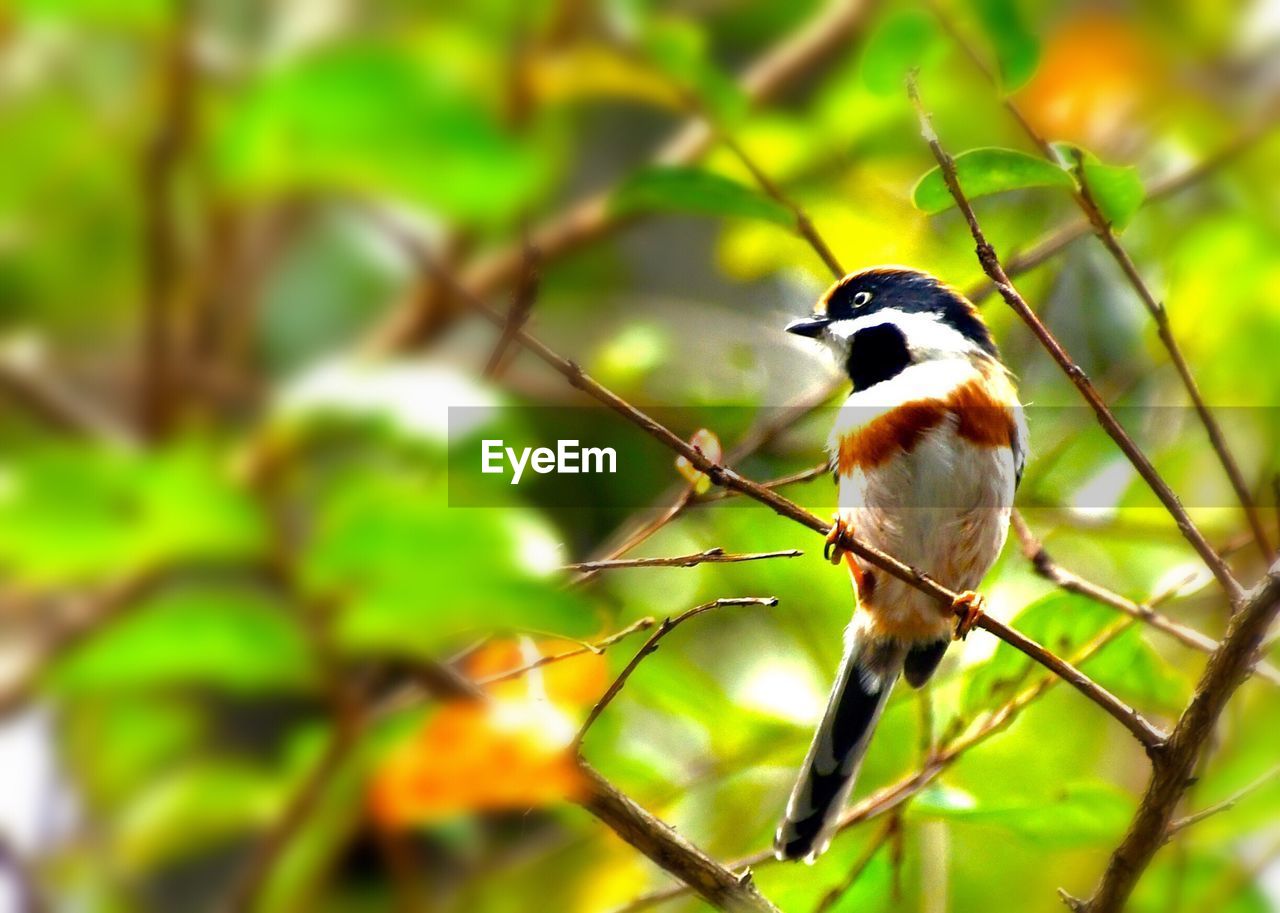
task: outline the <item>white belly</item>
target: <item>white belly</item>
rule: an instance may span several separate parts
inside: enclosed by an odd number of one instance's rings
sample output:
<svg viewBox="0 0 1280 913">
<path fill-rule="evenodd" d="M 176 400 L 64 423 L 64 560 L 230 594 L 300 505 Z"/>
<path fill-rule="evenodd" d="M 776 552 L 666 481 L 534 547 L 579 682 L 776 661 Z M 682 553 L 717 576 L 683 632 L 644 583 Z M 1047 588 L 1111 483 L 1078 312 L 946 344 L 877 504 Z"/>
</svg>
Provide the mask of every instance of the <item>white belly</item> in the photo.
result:
<svg viewBox="0 0 1280 913">
<path fill-rule="evenodd" d="M 924 435 L 910 453 L 899 453 L 869 471 L 857 469 L 839 478 L 838 501 L 841 516 L 858 538 L 926 573 L 954 591 L 975 589 L 1000 553 L 1005 540 L 1015 487 L 1014 457 L 1009 447 L 981 447 L 958 437 L 950 420 Z M 877 615 L 909 628 L 918 628 L 944 637 L 953 622 L 935 600 L 871 564 L 859 561 L 861 570 L 874 576 L 874 588 L 868 601 L 875 606 Z"/>
</svg>

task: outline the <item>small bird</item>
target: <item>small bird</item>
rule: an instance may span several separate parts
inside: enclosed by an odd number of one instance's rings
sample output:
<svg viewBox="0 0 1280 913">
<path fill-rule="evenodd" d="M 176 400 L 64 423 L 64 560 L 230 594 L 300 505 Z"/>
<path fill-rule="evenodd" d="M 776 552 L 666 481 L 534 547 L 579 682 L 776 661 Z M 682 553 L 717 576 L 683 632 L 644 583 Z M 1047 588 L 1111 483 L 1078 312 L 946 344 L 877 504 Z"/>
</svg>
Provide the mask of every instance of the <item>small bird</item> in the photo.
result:
<svg viewBox="0 0 1280 913">
<path fill-rule="evenodd" d="M 812 861 L 826 849 L 853 784 L 877 721 L 900 674 L 917 689 L 935 672 L 952 638 L 963 639 L 982 614 L 982 598 L 973 591 L 994 562 L 1005 542 L 1013 499 L 1026 458 L 1027 432 L 1014 386 L 983 319 L 963 295 L 926 273 L 901 267 L 876 267 L 847 275 L 824 293 L 811 316 L 791 321 L 785 330 L 825 343 L 848 374 L 853 390 L 839 413 L 828 444 L 838 489 L 837 511 L 825 554 L 834 564 L 847 563 L 857 599 L 855 614 L 845 632 L 843 657 L 828 702 L 774 839 L 777 858 Z M 839 546 L 845 531 L 923 572 L 960 594 L 950 611 L 934 599 Z"/>
</svg>

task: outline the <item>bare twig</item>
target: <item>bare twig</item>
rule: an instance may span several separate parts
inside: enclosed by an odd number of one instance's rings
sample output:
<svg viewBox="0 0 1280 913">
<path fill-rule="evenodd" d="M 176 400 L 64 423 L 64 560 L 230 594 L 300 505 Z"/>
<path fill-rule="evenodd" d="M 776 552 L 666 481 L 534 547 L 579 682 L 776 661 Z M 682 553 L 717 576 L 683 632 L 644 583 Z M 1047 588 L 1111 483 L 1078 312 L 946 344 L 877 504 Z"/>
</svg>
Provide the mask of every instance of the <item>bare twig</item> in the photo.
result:
<svg viewBox="0 0 1280 913">
<path fill-rule="evenodd" d="M 868 844 L 862 854 L 858 858 L 844 879 L 821 897 L 812 913 L 826 913 L 854 886 L 882 847 L 893 837 L 900 826 L 900 818 L 896 815 L 889 818 Z"/>
<path fill-rule="evenodd" d="M 1030 530 L 1022 516 L 1015 510 L 1011 524 L 1019 541 L 1022 551 L 1038 574 L 1066 591 L 1080 595 L 1129 615 L 1171 636 L 1186 646 L 1204 653 L 1211 653 L 1220 645 L 1217 641 L 1193 629 L 1174 621 L 1153 608 L 1152 601 L 1141 603 L 1127 598 L 1063 568 L 1056 562 Z M 1280 685 L 1280 670 L 1266 663 L 1259 663 L 1254 671 L 1255 675 L 1275 685 Z"/>
<path fill-rule="evenodd" d="M 842 831 L 900 808 L 904 803 L 924 789 L 968 751 L 973 749 L 1008 727 L 1025 708 L 1045 694 L 1060 681 L 1056 676 L 1048 675 L 995 710 L 967 732 L 955 737 L 916 771 L 872 793 L 846 810 L 839 820 L 838 831 Z M 1129 619 L 1122 619 L 1102 631 L 1073 655 L 1072 662 L 1079 665 L 1088 660 L 1135 623 Z M 687 892 L 688 888 L 681 884 L 644 894 L 619 909 L 614 913 L 634 913 L 675 898 Z M 730 869 L 771 864 L 777 860 L 771 850 L 763 850 L 727 864 Z"/>
<path fill-rule="evenodd" d="M 163 434 L 170 420 L 175 394 L 170 352 L 175 341 L 174 322 L 179 264 L 178 227 L 175 222 L 175 185 L 178 167 L 188 142 L 193 113 L 196 70 L 193 48 L 194 4 L 189 0 L 176 4 L 166 44 L 159 82 L 163 95 L 157 115 L 157 129 L 147 148 L 142 166 L 141 184 L 144 268 L 144 291 L 140 361 L 142 371 L 140 393 L 142 426 L 153 436 Z"/>
<path fill-rule="evenodd" d="M 523 264 L 504 328 L 492 351 L 483 371 L 483 376 L 487 378 L 497 378 L 504 365 L 513 330 L 522 327 L 526 322 L 537 297 L 539 282 L 537 249 L 526 243 Z"/>
<path fill-rule="evenodd" d="M 831 472 L 831 466 L 828 460 L 816 466 L 760 483 L 762 487 L 773 490 L 794 484 L 805 483 L 825 476 Z M 717 489 L 698 498 L 695 503 L 702 504 L 738 497 L 742 493 L 727 489 Z"/>
<path fill-rule="evenodd" d="M 984 270 L 1008 304 L 1028 326 L 1092 408 L 1098 420 L 1165 507 L 1184 537 L 1214 574 L 1234 606 L 1242 599 L 1243 591 L 1224 561 L 1213 549 L 1191 519 L 1175 494 L 1142 451 L 1120 424 L 1085 373 L 1036 315 L 1014 287 L 982 230 L 957 178 L 954 160 L 943 148 L 932 128 L 931 121 L 920 100 L 913 76 L 908 82 L 908 92 L 917 112 L 922 134 L 939 165 L 944 181 L 967 223 L 976 245 L 976 253 Z"/>
<path fill-rule="evenodd" d="M 752 105 L 763 105 L 805 78 L 858 37 L 877 0 L 832 0 L 812 20 L 771 48 L 744 70 L 738 80 L 743 94 Z M 529 242 L 540 251 L 543 264 L 560 258 L 612 234 L 636 218 L 611 209 L 612 187 L 582 200 L 530 231 Z M 367 336 L 362 349 L 375 352 L 397 351 L 422 342 L 422 320 L 415 316 L 424 308 L 425 296 L 414 296 Z M 486 296 L 512 282 L 521 273 L 522 247 L 516 243 L 485 258 L 463 273 L 462 284 L 475 295 Z M 711 147 L 714 138 L 709 127 L 700 117 L 690 118 L 653 156 L 654 163 L 668 165 L 688 164 L 698 159 Z"/>
<path fill-rule="evenodd" d="M 1163 845 L 1175 807 L 1189 785 L 1193 768 L 1226 704 L 1254 662 L 1264 634 L 1280 609 L 1280 562 L 1273 564 L 1266 579 L 1250 593 L 1231 620 L 1220 647 L 1212 654 L 1190 702 L 1169 737 L 1166 748 L 1156 759 L 1149 784 L 1126 836 L 1112 856 L 1095 894 L 1080 907 L 1088 913 L 1115 913 L 1123 908 L 1135 885 L 1158 849 Z"/>
<path fill-rule="evenodd" d="M 554 654 L 542 656 L 536 660 L 521 667 L 493 675 L 478 682 L 481 687 L 516 678 L 541 667 L 588 653 L 601 654 L 610 647 L 633 634 L 650 628 L 656 623 L 654 619 L 646 616 L 609 636 L 593 643 L 574 649 Z"/>
<path fill-rule="evenodd" d="M 1093 231 L 1116 262 L 1156 324 L 1158 336 L 1169 355 L 1246 516 L 1264 560 L 1271 560 L 1272 553 L 1265 529 L 1239 467 L 1226 442 L 1220 426 L 1206 403 L 1182 351 L 1173 334 L 1165 307 L 1155 296 L 1141 275 L 1131 257 L 1119 242 L 1111 225 L 1095 201 L 1084 173 L 1083 154 L 1077 149 L 1073 173 L 1076 183 L 1073 195 Z M 993 87 L 999 89 L 999 77 L 936 2 L 930 4 L 946 30 Z M 1010 96 L 1005 95 L 1001 102 L 1043 156 L 1055 164 L 1061 164 L 1057 151 L 1033 126 Z"/>
<path fill-rule="evenodd" d="M 756 605 L 775 606 L 778 600 L 774 597 L 735 597 L 717 599 L 694 607 L 676 616 L 664 619 L 646 642 L 631 659 L 601 697 L 591 709 L 572 743 L 576 751 L 590 728 L 622 689 L 642 660 L 657 649 L 660 641 L 677 626 L 690 619 L 713 609 L 730 606 Z"/>
<path fill-rule="evenodd" d="M 51 374 L 39 362 L 39 356 L 27 357 L 18 351 L 18 346 L 5 346 L 0 352 L 0 394 L 16 403 L 55 430 L 96 440 L 127 445 L 136 444 L 136 436 L 128 426 L 80 391 L 72 388 L 66 381 Z"/>
<path fill-rule="evenodd" d="M 588 796 L 580 803 L 585 809 L 606 824 L 619 836 L 667 871 L 680 878 L 684 886 L 692 890 L 717 909 L 758 913 L 778 913 L 777 909 L 756 890 L 749 870 L 736 874 L 728 867 L 722 866 L 667 825 L 620 792 L 584 762 L 582 769 L 589 786 Z"/>
<path fill-rule="evenodd" d="M 623 568 L 674 567 L 687 568 L 705 563 L 731 563 L 746 562 L 776 558 L 789 558 L 803 556 L 803 551 L 794 549 L 757 553 L 728 554 L 721 548 L 717 547 L 700 552 L 681 556 L 590 561 L 564 565 L 562 570 L 589 571 L 609 570 Z"/>
<path fill-rule="evenodd" d="M 738 490 L 782 515 L 826 536 L 833 526 L 774 491 L 764 488 L 727 466 L 711 462 L 702 451 L 586 374 L 577 364 L 562 357 L 524 330 L 517 330 L 513 338 L 577 387 L 686 459 L 695 468 L 706 474 L 713 483 Z M 1162 742 L 1162 734 L 1133 709 L 1052 652 L 988 615 L 981 615 L 975 626 L 991 633 L 1056 673 L 1125 726 L 1151 752 Z M 943 586 L 927 574 L 846 533 L 839 542 L 847 550 L 936 599 L 952 611 L 959 611 L 959 594 Z M 502 315 L 451 280 L 452 287 L 476 312 L 497 326 L 505 324 Z M 410 248 L 431 265 L 428 255 L 409 241 Z M 398 238 L 405 241 L 392 224 L 387 226 Z"/>
<path fill-rule="evenodd" d="M 1280 766 L 1276 766 L 1226 798 L 1201 810 L 1170 822 L 1166 828 L 1165 841 L 1170 839 L 1179 832 L 1217 814 L 1230 810 L 1251 794 L 1276 780 L 1280 775 Z"/>
</svg>

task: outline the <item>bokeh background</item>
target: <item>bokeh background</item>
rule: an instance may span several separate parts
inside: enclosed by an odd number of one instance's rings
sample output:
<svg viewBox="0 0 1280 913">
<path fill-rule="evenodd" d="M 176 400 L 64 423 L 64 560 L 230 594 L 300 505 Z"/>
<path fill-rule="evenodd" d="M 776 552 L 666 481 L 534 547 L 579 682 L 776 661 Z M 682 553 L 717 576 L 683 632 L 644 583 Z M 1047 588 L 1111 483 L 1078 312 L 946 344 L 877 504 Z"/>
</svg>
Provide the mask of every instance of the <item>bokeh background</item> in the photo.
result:
<svg viewBox="0 0 1280 913">
<path fill-rule="evenodd" d="M 940 0 L 941 9 L 890 0 L 468 0 L 456 3 L 332 0 L 7 0 L 0 12 L 0 877 L 4 909 L 111 911 L 295 910 L 612 911 L 673 882 L 573 802 L 580 785 L 564 745 L 645 634 L 490 685 L 495 711 L 451 698 L 441 668 L 481 681 L 720 596 L 777 596 L 779 605 L 721 608 L 683 624 L 646 660 L 586 737 L 584 755 L 624 791 L 722 861 L 765 849 L 825 695 L 852 603 L 847 579 L 822 562 L 818 537 L 756 505 L 699 496 L 628 556 L 804 549 L 803 557 L 701 567 L 612 570 L 578 582 L 560 565 L 613 553 L 692 484 L 652 442 L 616 474 L 497 489 L 478 472 L 477 438 L 538 447 L 569 423 L 590 443 L 633 449 L 639 433 L 514 346 L 495 358 L 496 333 L 452 286 L 457 282 L 500 311 L 527 309 L 532 332 L 635 404 L 670 407 L 674 430 L 727 453 L 765 423 L 738 468 L 763 481 L 819 462 L 831 413 L 798 418 L 787 406 L 840 401 L 833 367 L 780 326 L 807 308 L 832 278 L 786 207 L 801 206 L 844 269 L 898 262 L 929 270 L 978 298 L 1031 409 L 1033 452 L 1018 498 L 1028 522 L 1060 564 L 1216 637 L 1228 608 L 1175 529 L 1020 322 L 985 288 L 964 221 L 920 180 L 933 164 L 901 87 L 911 66 L 947 148 L 1035 151 L 1001 103 L 1007 95 L 1047 139 L 1086 151 L 1123 244 L 1163 302 L 1205 397 L 1218 412 L 1273 541 L 1280 391 L 1279 7 L 1274 0 L 1084 3 L 1071 0 Z M 960 757 L 902 808 L 844 832 L 815 867 L 759 866 L 756 883 L 784 911 L 1059 909 L 1056 888 L 1087 895 L 1129 820 L 1149 771 L 1140 747 L 1094 706 L 1059 686 Z M 1139 299 L 1085 228 L 1058 166 L 991 152 L 964 175 L 987 233 L 1006 260 L 1052 247 L 1016 284 L 1091 375 L 1246 581 L 1262 570 L 1248 528 Z M 1280 911 L 1280 788 L 1267 781 L 1235 807 L 1177 835 L 1142 879 L 1134 911 Z M 900 779 L 1039 675 L 980 632 L 952 651 L 924 698 L 903 687 L 892 699 L 864 767 L 857 797 Z M 1156 721 L 1169 722 L 1187 701 L 1205 656 L 1154 629 L 1134 625 L 1087 663 L 1088 672 Z M 1123 616 L 1040 580 L 1012 542 L 984 585 L 993 613 L 1068 655 Z M 1184 812 L 1212 805 L 1274 769 L 1280 716 L 1276 684 L 1255 677 L 1231 702 Z M 815 510 L 831 504 L 828 479 L 786 489 Z M 734 145 L 776 186 L 763 190 Z M 667 910 L 706 908 L 684 896 Z"/>
</svg>

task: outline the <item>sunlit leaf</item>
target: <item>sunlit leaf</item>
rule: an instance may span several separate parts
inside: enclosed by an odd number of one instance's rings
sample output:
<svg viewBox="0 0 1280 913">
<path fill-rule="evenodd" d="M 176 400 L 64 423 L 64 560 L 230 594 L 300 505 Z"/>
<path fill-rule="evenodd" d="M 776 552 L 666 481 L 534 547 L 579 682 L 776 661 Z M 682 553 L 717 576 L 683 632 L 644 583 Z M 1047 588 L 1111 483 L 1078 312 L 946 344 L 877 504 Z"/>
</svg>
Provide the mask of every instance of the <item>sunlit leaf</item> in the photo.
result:
<svg viewBox="0 0 1280 913">
<path fill-rule="evenodd" d="M 1014 799 L 979 800 L 964 792 L 948 787 L 931 787 L 920 794 L 911 804 L 909 814 L 926 818 L 993 825 L 1046 846 L 1061 847 L 1096 845 L 1111 841 L 1123 832 L 1131 816 L 1135 801 L 1118 788 L 1099 782 L 1071 783 L 1046 797 Z"/>
<path fill-rule="evenodd" d="M 288 608 L 244 588 L 185 588 L 167 591 L 136 608 L 95 637 L 72 650 L 53 668 L 49 683 L 55 694 L 81 695 L 113 690 L 128 690 L 178 686 L 205 686 L 242 694 L 307 690 L 315 684 L 316 673 L 305 636 Z"/>
<path fill-rule="evenodd" d="M 1145 190 L 1136 168 L 1131 166 L 1113 166 L 1095 162 L 1085 162 L 1082 167 L 1084 179 L 1096 204 L 1109 223 L 1118 230 L 1123 230 L 1140 207 L 1145 197 Z"/>
<path fill-rule="evenodd" d="M 351 193 L 399 194 L 453 218 L 496 220 L 515 211 L 543 187 L 549 175 L 546 159 L 507 133 L 477 100 L 467 98 L 443 76 L 405 54 L 386 47 L 347 46 L 315 54 L 267 75 L 235 96 L 225 113 L 218 136 L 219 165 L 230 186 L 241 192 L 283 192 L 312 189 Z"/>
<path fill-rule="evenodd" d="M 723 456 L 722 446 L 718 437 L 714 432 L 704 428 L 695 432 L 689 443 L 700 451 L 703 456 L 714 463 L 720 463 Z M 684 478 L 693 484 L 696 493 L 703 494 L 710 489 L 711 479 L 697 468 L 684 456 L 678 456 L 675 462 L 676 469 Z"/>
<path fill-rule="evenodd" d="M 431 656 L 443 645 L 463 636 L 478 636 L 501 628 L 535 629 L 572 635 L 588 633 L 595 625 L 580 596 L 556 587 L 550 578 L 563 560 L 554 532 L 532 512 L 517 507 L 448 509 L 440 491 L 424 487 L 420 481 L 393 477 L 351 479 L 321 505 L 316 534 L 304 558 L 306 584 L 317 593 L 340 598 L 341 612 L 335 625 L 339 639 L 352 651 Z"/>
<path fill-rule="evenodd" d="M 179 560 L 227 560 L 250 557 L 261 549 L 266 538 L 262 519 L 247 494 L 235 485 L 229 468 L 204 447 L 178 445 L 156 452 L 131 452 L 89 447 L 50 447 L 12 454 L 0 459 L 6 481 L 0 494 L 0 564 L 17 579 L 38 584 L 107 576 L 114 578 L 136 569 Z"/>
<path fill-rule="evenodd" d="M 611 205 L 615 212 L 624 213 L 652 211 L 687 213 L 720 217 L 760 219 L 786 226 L 794 225 L 794 216 L 786 207 L 746 186 L 724 177 L 693 167 L 655 167 L 642 170 L 623 183 L 613 195 Z"/>
<path fill-rule="evenodd" d="M 120 818 L 113 834 L 119 861 L 126 869 L 136 871 L 224 846 L 267 825 L 278 814 L 288 794 L 288 782 L 267 769 L 241 761 L 215 759 L 173 769 L 156 778 Z"/>
<path fill-rule="evenodd" d="M 1072 187 L 1072 180 L 1068 173 L 1045 159 L 1015 150 L 996 148 L 979 148 L 966 151 L 955 157 L 956 172 L 961 188 L 969 199 L 1016 189 L 1051 186 Z M 940 212 L 954 205 L 954 200 L 946 186 L 941 170 L 935 167 L 920 178 L 913 191 L 913 202 L 920 209 L 930 213 Z"/>
</svg>

